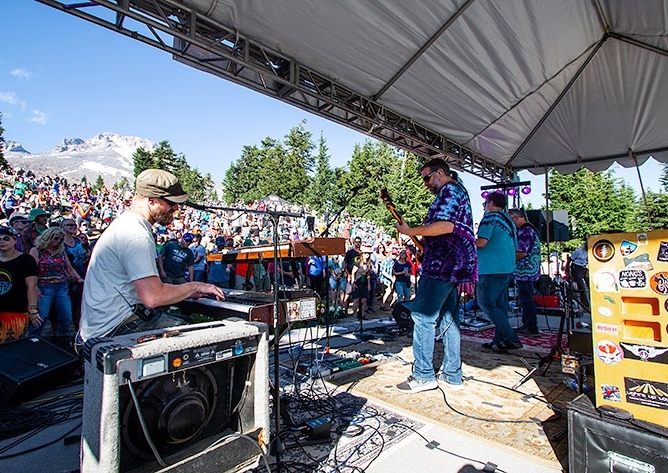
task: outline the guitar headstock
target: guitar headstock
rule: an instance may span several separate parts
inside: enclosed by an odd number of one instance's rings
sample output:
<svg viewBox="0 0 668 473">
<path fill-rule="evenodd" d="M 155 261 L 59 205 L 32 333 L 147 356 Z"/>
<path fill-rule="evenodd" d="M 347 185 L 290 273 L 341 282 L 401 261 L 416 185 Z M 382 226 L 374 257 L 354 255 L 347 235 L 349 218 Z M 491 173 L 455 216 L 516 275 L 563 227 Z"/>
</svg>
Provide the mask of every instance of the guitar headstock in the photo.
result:
<svg viewBox="0 0 668 473">
<path fill-rule="evenodd" d="M 381 199 L 388 208 L 393 207 L 394 207 L 394 205 L 391 197 L 388 191 L 384 188 L 380 190 L 380 197 Z"/>
</svg>

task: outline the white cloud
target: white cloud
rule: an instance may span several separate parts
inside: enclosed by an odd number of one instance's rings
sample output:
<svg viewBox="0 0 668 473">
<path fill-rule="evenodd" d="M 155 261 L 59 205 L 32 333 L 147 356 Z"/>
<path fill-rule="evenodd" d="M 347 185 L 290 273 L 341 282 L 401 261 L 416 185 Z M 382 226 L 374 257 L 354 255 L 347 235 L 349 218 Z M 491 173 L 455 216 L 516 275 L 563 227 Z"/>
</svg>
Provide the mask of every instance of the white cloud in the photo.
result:
<svg viewBox="0 0 668 473">
<path fill-rule="evenodd" d="M 21 68 L 18 68 L 11 71 L 10 70 L 10 74 L 14 77 L 18 79 L 27 80 L 31 79 L 34 75 L 32 73 L 26 70 Z"/>
<path fill-rule="evenodd" d="M 39 124 L 44 125 L 46 124 L 48 120 L 48 116 L 46 113 L 36 110 L 32 110 L 32 115 L 28 120 L 28 121 Z"/>
<path fill-rule="evenodd" d="M 19 105 L 23 109 L 25 109 L 25 102 L 18 97 L 15 92 L 0 92 L 0 101 L 12 105 Z"/>
</svg>

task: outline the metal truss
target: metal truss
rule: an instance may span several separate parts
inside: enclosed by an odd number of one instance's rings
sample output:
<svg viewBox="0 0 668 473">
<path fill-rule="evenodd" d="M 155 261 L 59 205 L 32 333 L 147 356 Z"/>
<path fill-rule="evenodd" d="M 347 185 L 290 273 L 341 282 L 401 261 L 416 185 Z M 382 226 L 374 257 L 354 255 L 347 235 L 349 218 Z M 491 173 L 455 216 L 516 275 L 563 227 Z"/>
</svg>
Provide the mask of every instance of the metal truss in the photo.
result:
<svg viewBox="0 0 668 473">
<path fill-rule="evenodd" d="M 300 108 L 427 159 L 438 157 L 444 159 L 454 168 L 491 181 L 505 180 L 512 174 L 512 169 L 501 165 L 479 153 L 419 124 L 370 98 L 356 92 L 281 53 L 268 48 L 174 0 L 99 0 L 68 4 L 55 0 L 36 0 L 44 4 L 84 19 L 172 54 L 175 60 L 242 85 Z"/>
</svg>

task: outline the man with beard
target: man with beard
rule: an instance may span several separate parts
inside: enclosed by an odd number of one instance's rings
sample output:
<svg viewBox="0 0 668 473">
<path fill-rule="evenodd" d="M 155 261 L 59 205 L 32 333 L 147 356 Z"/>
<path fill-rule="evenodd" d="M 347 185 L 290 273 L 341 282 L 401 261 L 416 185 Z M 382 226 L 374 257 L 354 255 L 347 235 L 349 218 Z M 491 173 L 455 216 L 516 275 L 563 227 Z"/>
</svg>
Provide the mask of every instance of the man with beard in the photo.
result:
<svg viewBox="0 0 668 473">
<path fill-rule="evenodd" d="M 183 320 L 149 309 L 173 304 L 190 297 L 214 296 L 220 300 L 224 299 L 224 292 L 214 285 L 201 282 L 189 282 L 178 285 L 165 284 L 160 279 L 155 260 L 155 243 L 152 231 L 152 224 L 168 225 L 172 223 L 174 213 L 188 198 L 177 178 L 171 173 L 156 169 L 148 169 L 136 176 L 135 193 L 130 209 L 114 220 L 101 236 L 92 253 L 84 287 L 80 330 L 77 336 L 77 346 L 91 338 L 118 335 L 183 324 Z"/>
<path fill-rule="evenodd" d="M 422 272 L 415 297 L 410 305 L 411 315 L 414 322 L 413 339 L 413 349 L 415 360 L 413 374 L 404 382 L 397 385 L 398 390 L 407 393 L 415 393 L 438 388 L 437 381 L 441 381 L 444 387 L 454 390 L 463 390 L 463 375 L 461 367 L 459 318 L 458 311 L 459 301 L 458 284 L 477 280 L 477 259 L 470 201 L 468 194 L 456 172 L 450 170 L 446 162 L 436 157 L 421 167 L 421 179 L 430 192 L 436 196 L 429 208 L 422 226 L 410 227 L 403 219 L 396 227 L 398 232 L 410 236 L 422 236 L 424 245 Z M 438 377 L 434 371 L 433 360 L 435 333 L 442 337 L 444 352 L 443 362 Z"/>
</svg>

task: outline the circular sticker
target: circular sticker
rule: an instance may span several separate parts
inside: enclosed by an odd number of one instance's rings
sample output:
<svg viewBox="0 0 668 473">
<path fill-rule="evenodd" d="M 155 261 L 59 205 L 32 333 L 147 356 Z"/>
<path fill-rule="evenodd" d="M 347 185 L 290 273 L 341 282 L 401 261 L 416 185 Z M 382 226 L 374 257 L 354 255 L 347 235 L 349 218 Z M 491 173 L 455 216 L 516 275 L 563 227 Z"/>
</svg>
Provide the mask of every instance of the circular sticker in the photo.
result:
<svg viewBox="0 0 668 473">
<path fill-rule="evenodd" d="M 608 308 L 603 306 L 599 306 L 597 310 L 599 314 L 605 317 L 609 317 L 612 316 L 613 313 L 612 313 L 611 309 Z"/>
<path fill-rule="evenodd" d="M 614 245 L 608 240 L 600 240 L 593 246 L 592 251 L 593 255 L 598 261 L 602 262 L 606 262 L 610 260 L 614 256 L 615 252 Z"/>
<path fill-rule="evenodd" d="M 668 272 L 658 272 L 653 275 L 650 279 L 650 285 L 651 289 L 661 295 L 668 295 Z"/>
<path fill-rule="evenodd" d="M 602 340 L 596 344 L 595 349 L 595 353 L 597 357 L 604 363 L 610 365 L 618 364 L 623 360 L 624 356 L 623 351 L 620 346 L 616 343 L 608 340 Z"/>
<path fill-rule="evenodd" d="M 618 284 L 616 275 L 611 271 L 607 269 L 599 269 L 593 276 L 594 283 L 594 287 L 597 292 L 619 292 Z"/>
</svg>

